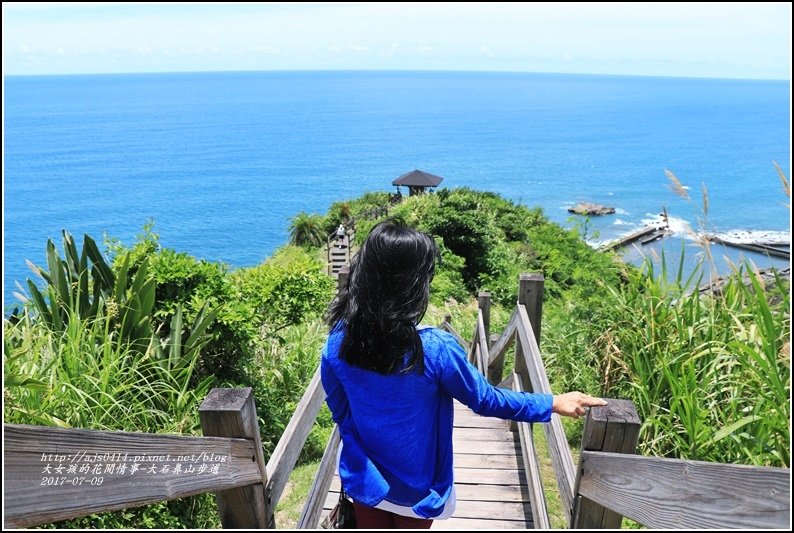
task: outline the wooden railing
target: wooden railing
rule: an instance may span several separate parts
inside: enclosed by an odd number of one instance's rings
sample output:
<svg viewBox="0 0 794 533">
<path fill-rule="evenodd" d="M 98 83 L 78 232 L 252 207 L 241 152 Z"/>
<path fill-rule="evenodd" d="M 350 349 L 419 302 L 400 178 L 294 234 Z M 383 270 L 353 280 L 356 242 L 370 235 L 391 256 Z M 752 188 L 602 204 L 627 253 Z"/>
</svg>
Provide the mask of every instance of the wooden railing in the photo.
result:
<svg viewBox="0 0 794 533">
<path fill-rule="evenodd" d="M 268 482 L 251 389 L 213 389 L 200 407 L 200 419 L 205 437 L 102 431 L 8 424 L 4 426 L 4 527 L 29 527 L 105 511 L 110 511 L 208 492 L 216 492 L 224 527 L 266 527 L 271 508 L 265 498 L 265 488 Z"/>
<path fill-rule="evenodd" d="M 554 470 L 563 513 L 569 527 L 579 529 L 620 528 L 623 516 L 653 528 L 790 528 L 790 470 L 786 468 L 759 467 L 651 457 L 635 456 L 641 423 L 632 401 L 607 398 L 608 406 L 590 408 L 585 419 L 579 464 L 576 469 L 559 416 L 554 414 L 550 423 L 543 425 L 549 456 Z M 541 274 L 522 274 L 519 283 L 518 303 L 501 335 L 490 342 L 490 293 L 480 292 L 478 299 L 478 315 L 472 341 L 467 348 L 469 359 L 488 379 L 490 383 L 515 390 L 550 394 L 551 390 L 539 349 L 544 281 Z M 551 528 L 530 423 L 511 423 L 519 436 L 535 527 L 541 529 Z M 514 344 L 516 349 L 513 370 L 503 379 L 505 355 Z M 441 327 L 459 337 L 447 317 Z"/>
<path fill-rule="evenodd" d="M 27 527 L 208 492 L 215 492 L 223 528 L 275 528 L 274 510 L 325 398 L 317 369 L 268 462 L 264 460 L 251 389 L 213 389 L 199 409 L 204 437 L 99 431 L 4 424 L 4 527 Z M 790 524 L 790 469 L 634 456 L 641 423 L 632 402 L 610 398 L 606 407 L 591 408 L 585 420 L 579 465 L 577 469 L 558 414 L 543 428 L 565 518 L 571 528 L 619 528 L 624 515 L 652 528 L 699 527 L 789 528 Z M 539 350 L 544 278 L 534 273 L 520 276 L 518 303 L 502 335 L 490 340 L 490 293 L 480 293 L 477 321 L 471 344 L 464 341 L 455 331 L 448 316 L 440 327 L 453 333 L 467 351 L 470 360 L 494 384 L 518 391 L 552 393 Z M 519 437 L 535 528 L 549 529 L 550 522 L 530 423 L 513 423 Z M 317 527 L 336 466 L 339 432 L 334 428 L 297 525 L 301 529 Z M 516 348 L 513 369 L 503 379 L 505 356 L 512 345 Z M 346 272 L 339 279 L 340 289 L 346 284 Z"/>
</svg>

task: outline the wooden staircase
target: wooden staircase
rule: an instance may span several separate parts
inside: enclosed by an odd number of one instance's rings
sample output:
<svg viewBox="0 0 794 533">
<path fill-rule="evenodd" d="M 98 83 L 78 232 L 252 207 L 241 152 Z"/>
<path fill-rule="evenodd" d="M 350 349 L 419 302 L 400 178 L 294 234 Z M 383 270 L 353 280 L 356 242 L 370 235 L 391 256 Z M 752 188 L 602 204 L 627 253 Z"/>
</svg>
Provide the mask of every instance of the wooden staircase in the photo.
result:
<svg viewBox="0 0 794 533">
<path fill-rule="evenodd" d="M 344 266 L 349 264 L 351 256 L 350 249 L 350 234 L 348 231 L 342 239 L 339 239 L 335 237 L 333 239 L 329 238 L 328 245 L 328 262 L 329 274 L 337 278 L 340 269 Z"/>
</svg>

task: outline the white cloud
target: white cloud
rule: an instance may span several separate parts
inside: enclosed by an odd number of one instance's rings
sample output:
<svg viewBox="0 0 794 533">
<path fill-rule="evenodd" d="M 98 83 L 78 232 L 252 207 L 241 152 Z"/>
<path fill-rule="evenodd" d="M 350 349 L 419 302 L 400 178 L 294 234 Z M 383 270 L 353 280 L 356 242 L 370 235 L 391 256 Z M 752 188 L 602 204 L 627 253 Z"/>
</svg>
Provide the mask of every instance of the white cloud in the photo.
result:
<svg viewBox="0 0 794 533">
<path fill-rule="evenodd" d="M 550 59 L 571 58 L 567 69 L 598 73 L 608 63 L 612 73 L 791 78 L 791 3 L 725 3 L 716 8 L 708 3 L 665 4 L 533 3 L 283 4 L 141 4 L 53 5 L 28 9 L 3 9 L 3 50 L 10 63 L 5 73 L 47 73 L 49 59 L 56 68 L 58 47 L 85 58 L 118 51 L 135 60 L 136 71 L 146 64 L 141 43 L 150 46 L 152 63 L 164 50 L 178 50 L 180 58 L 169 65 L 186 71 L 204 64 L 203 54 L 212 52 L 218 59 L 250 56 L 252 68 L 263 68 L 262 55 L 290 55 L 292 68 L 317 68 L 330 53 L 347 52 L 354 68 L 379 68 L 386 57 L 395 68 L 411 68 L 426 65 L 430 55 L 436 68 L 463 69 L 482 66 L 484 57 L 496 56 L 507 69 L 536 70 Z M 35 43 L 38 72 L 15 72 L 21 58 L 32 53 L 27 43 Z M 73 63 L 74 68 L 101 69 L 101 63 L 91 64 L 87 60 Z M 123 59 L 119 59 L 119 70 L 124 70 Z M 340 45 L 340 35 L 349 44 Z M 50 50 L 46 56 L 37 50 Z"/>
</svg>

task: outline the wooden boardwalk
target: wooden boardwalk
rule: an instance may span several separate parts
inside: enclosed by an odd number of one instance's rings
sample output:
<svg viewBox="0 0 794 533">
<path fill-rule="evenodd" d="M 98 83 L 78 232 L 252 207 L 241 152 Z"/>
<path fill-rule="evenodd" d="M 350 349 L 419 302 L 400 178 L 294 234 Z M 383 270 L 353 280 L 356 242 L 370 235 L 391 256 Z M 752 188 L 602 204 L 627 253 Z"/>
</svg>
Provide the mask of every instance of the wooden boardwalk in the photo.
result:
<svg viewBox="0 0 794 533">
<path fill-rule="evenodd" d="M 431 529 L 450 530 L 493 529 L 533 529 L 533 523 L 518 434 L 510 431 L 508 421 L 493 418 L 481 417 L 456 401 L 453 438 L 454 454 L 455 484 L 457 500 L 456 511 L 451 519 L 435 521 Z M 325 501 L 323 512 L 323 518 L 337 502 L 340 483 L 336 473 Z"/>
</svg>

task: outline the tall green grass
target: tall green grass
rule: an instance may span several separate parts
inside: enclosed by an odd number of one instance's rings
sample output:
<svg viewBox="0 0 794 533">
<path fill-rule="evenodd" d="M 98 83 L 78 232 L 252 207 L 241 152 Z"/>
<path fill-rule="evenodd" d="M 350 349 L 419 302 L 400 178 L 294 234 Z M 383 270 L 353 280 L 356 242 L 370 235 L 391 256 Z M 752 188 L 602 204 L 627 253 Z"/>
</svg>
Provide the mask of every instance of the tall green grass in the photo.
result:
<svg viewBox="0 0 794 533">
<path fill-rule="evenodd" d="M 63 331 L 54 331 L 26 314 L 16 323 L 6 321 L 4 328 L 5 402 L 4 421 L 11 422 L 116 430 L 121 429 L 152 432 L 168 431 L 190 433 L 198 428 L 197 405 L 210 389 L 211 381 L 205 380 L 194 386 L 189 386 L 198 351 L 179 369 L 170 368 L 158 355 L 154 344 L 143 353 L 117 339 L 111 321 L 101 315 L 92 319 L 71 318 Z"/>
<path fill-rule="evenodd" d="M 93 318 L 80 318 L 73 310 L 71 315 L 63 331 L 55 331 L 24 312 L 16 321 L 4 321 L 4 422 L 40 425 L 154 433 L 199 434 L 198 407 L 211 386 L 211 380 L 203 380 L 196 385 L 191 383 L 199 351 L 195 351 L 178 369 L 162 358 L 154 342 L 143 352 L 128 343 L 120 342 L 112 321 L 101 313 Z M 212 495 L 203 495 L 122 511 L 90 516 L 56 524 L 57 527 L 104 528 L 147 527 L 170 528 L 216 528 L 220 524 Z"/>
<path fill-rule="evenodd" d="M 294 412 L 319 364 L 321 351 L 327 337 L 327 329 L 320 319 L 316 318 L 300 324 L 286 327 L 279 332 L 279 336 L 268 336 L 263 338 L 262 347 L 251 359 L 241 364 L 245 383 L 253 389 L 266 456 L 272 452 Z M 300 462 L 320 459 L 333 426 L 329 411 L 324 407 L 320 412 L 314 428 L 308 439 L 301 457 Z"/>
<path fill-rule="evenodd" d="M 572 321 L 558 307 L 544 332 L 548 365 L 559 378 L 559 368 L 584 367 L 579 376 L 561 376 L 570 388 L 599 389 L 604 396 L 632 398 L 643 421 L 639 443 L 641 452 L 650 455 L 676 457 L 728 463 L 780 466 L 790 465 L 790 345 L 789 282 L 778 277 L 765 284 L 750 263 L 740 266 L 717 291 L 697 289 L 704 275 L 702 263 L 687 280 L 682 277 L 682 263 L 672 277 L 663 258 L 657 269 L 649 259 L 642 272 L 618 288 L 612 288 L 600 309 L 593 309 L 593 322 Z"/>
</svg>

